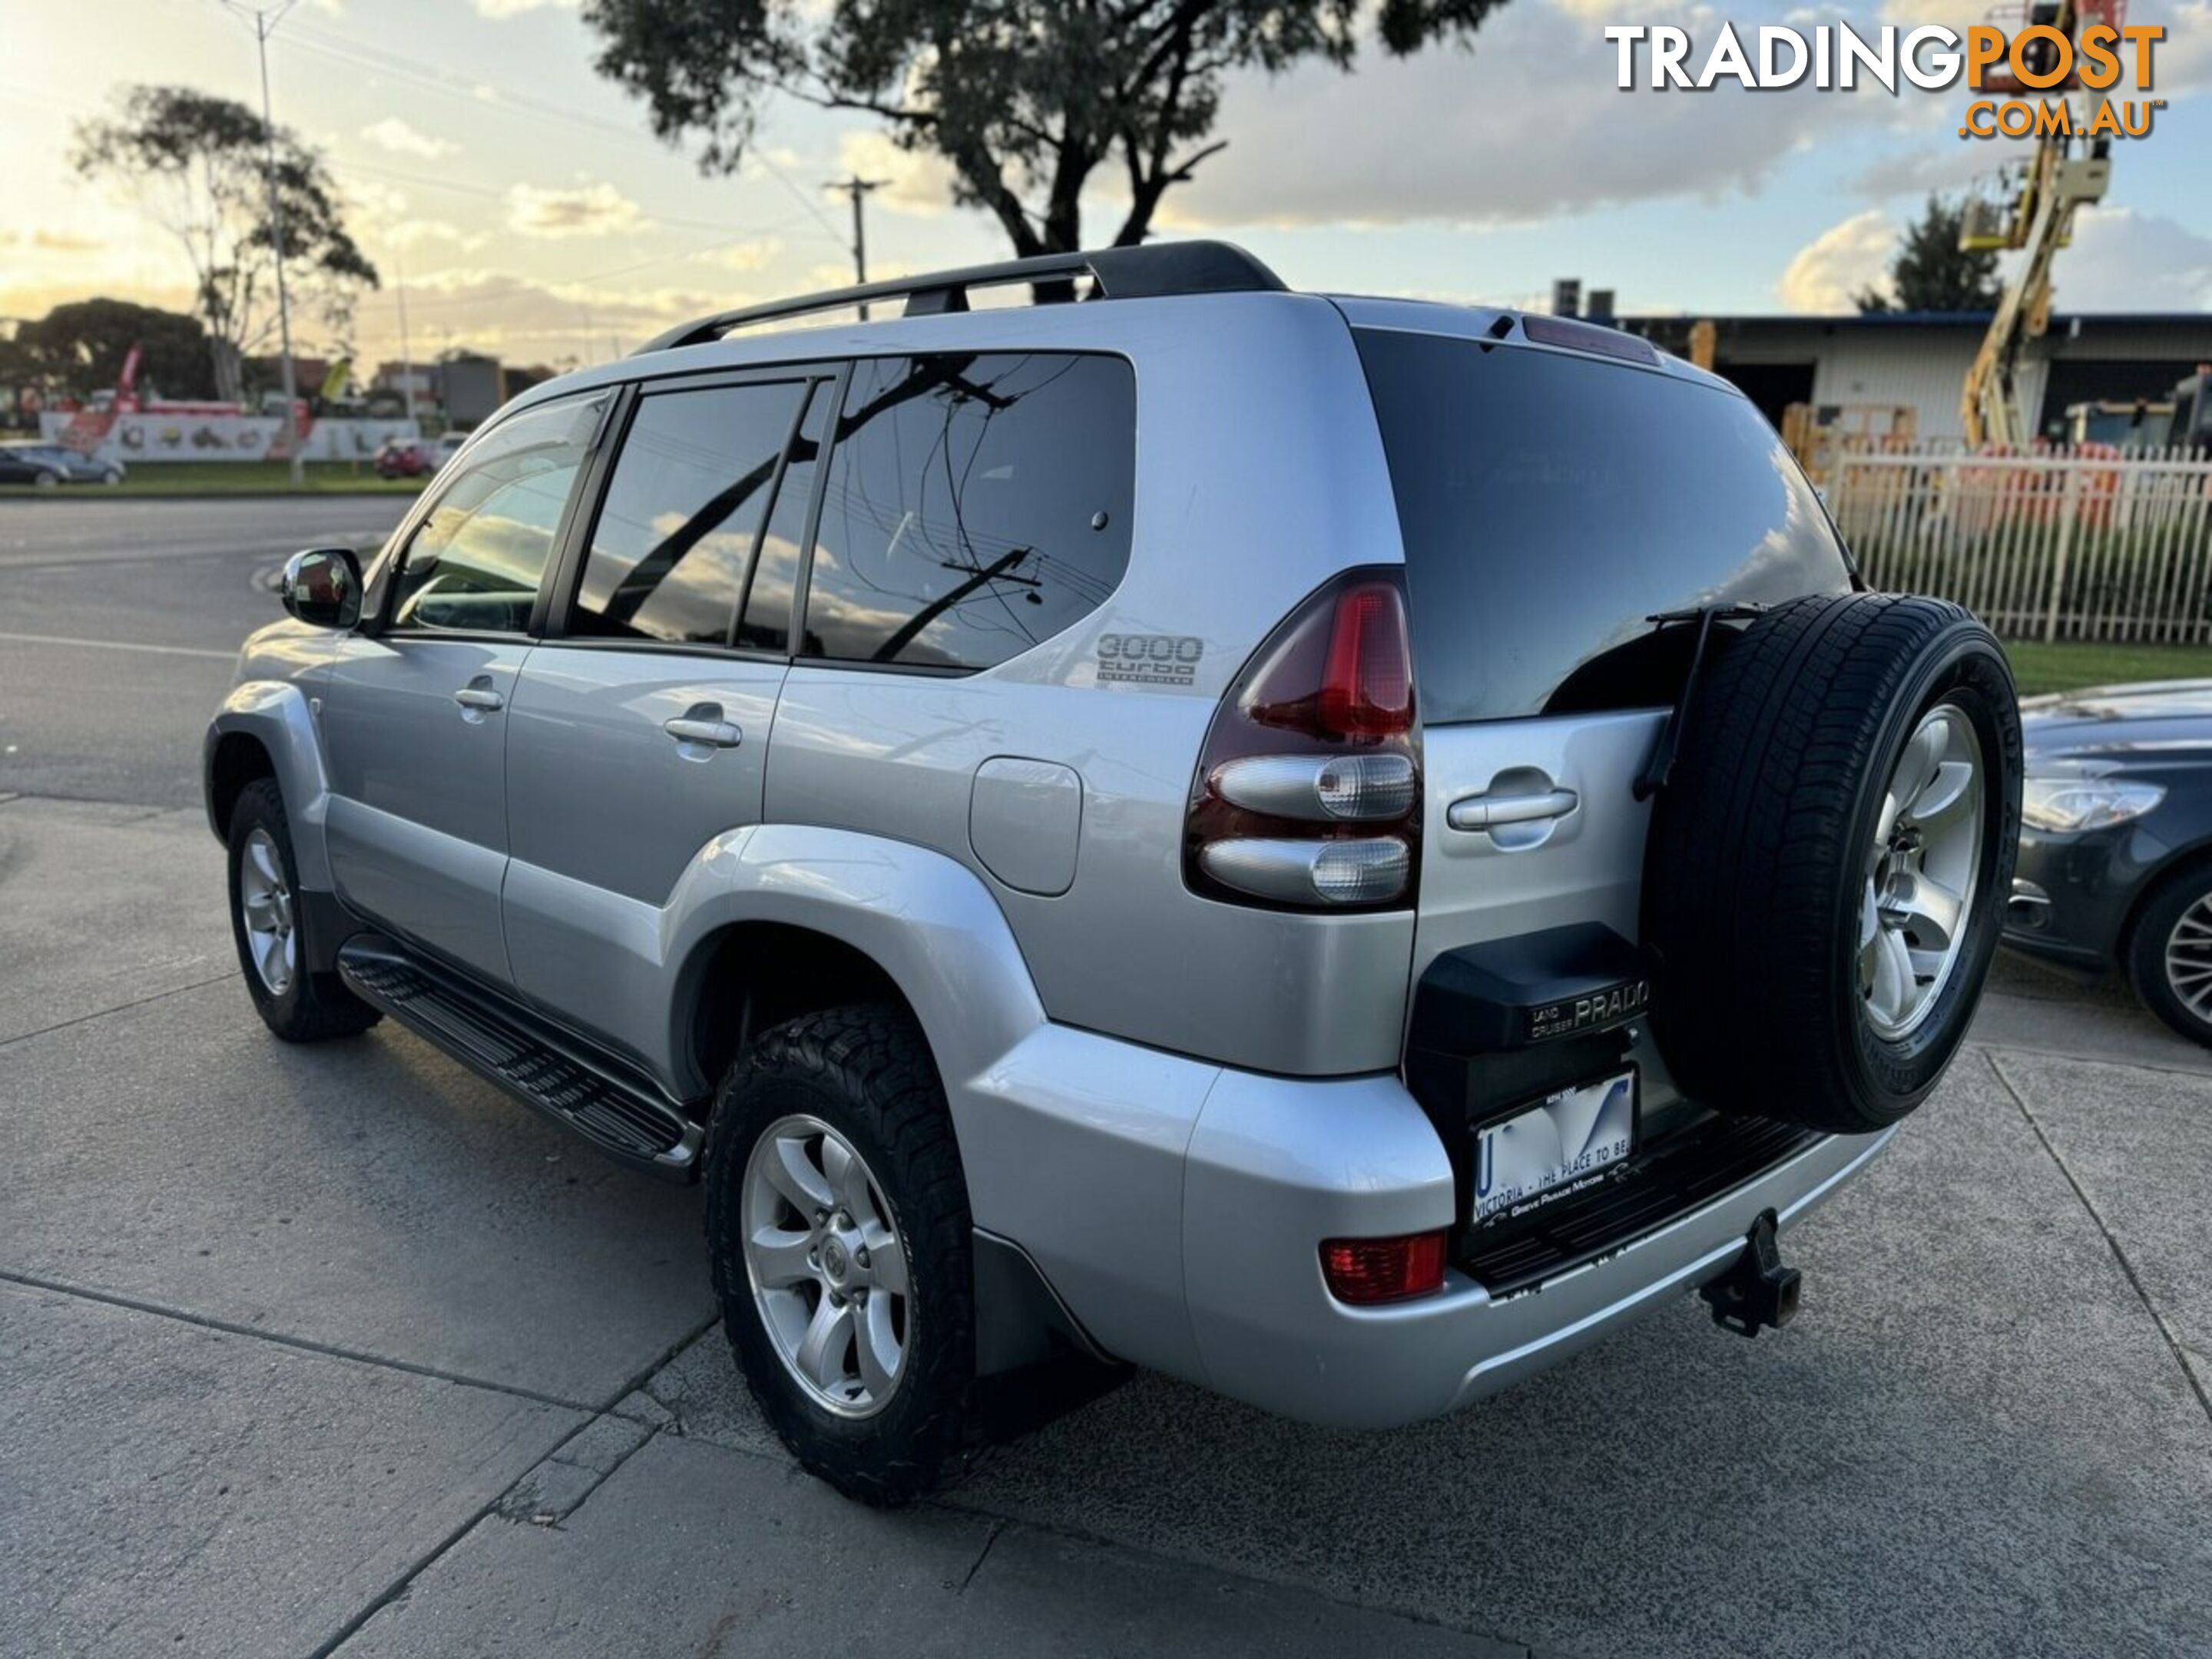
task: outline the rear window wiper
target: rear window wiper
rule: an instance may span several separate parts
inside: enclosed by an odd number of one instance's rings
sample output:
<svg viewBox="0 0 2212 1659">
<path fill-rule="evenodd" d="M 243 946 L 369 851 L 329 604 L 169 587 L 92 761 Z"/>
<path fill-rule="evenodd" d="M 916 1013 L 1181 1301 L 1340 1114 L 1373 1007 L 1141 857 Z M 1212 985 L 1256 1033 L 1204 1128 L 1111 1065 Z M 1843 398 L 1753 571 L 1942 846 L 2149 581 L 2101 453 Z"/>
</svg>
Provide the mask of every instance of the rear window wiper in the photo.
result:
<svg viewBox="0 0 2212 1659">
<path fill-rule="evenodd" d="M 1750 619 L 1762 614 L 1767 606 L 1755 602 L 1727 602 L 1650 615 L 1647 618 L 1656 633 L 1670 627 L 1695 623 L 1697 631 L 1687 670 L 1679 693 L 1647 763 L 1633 782 L 1632 792 L 1635 800 L 1646 801 L 1669 782 L 1714 625 L 1717 622 Z"/>
</svg>

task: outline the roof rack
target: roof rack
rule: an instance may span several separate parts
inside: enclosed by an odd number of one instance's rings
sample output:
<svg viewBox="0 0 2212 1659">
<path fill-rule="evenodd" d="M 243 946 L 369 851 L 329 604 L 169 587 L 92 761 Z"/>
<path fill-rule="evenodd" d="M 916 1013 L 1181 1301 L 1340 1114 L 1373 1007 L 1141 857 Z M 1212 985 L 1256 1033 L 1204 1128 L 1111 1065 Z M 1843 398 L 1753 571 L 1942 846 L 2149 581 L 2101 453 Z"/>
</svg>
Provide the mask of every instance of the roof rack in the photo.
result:
<svg viewBox="0 0 2212 1659">
<path fill-rule="evenodd" d="M 638 355 L 711 342 L 738 328 L 882 300 L 904 299 L 906 317 L 966 312 L 969 289 L 1091 276 L 1096 298 L 1145 298 L 1227 292 L 1285 291 L 1285 286 L 1273 271 L 1242 248 L 1217 240 L 1190 240 L 1041 256 L 857 285 L 720 313 L 674 328 L 641 347 Z"/>
</svg>

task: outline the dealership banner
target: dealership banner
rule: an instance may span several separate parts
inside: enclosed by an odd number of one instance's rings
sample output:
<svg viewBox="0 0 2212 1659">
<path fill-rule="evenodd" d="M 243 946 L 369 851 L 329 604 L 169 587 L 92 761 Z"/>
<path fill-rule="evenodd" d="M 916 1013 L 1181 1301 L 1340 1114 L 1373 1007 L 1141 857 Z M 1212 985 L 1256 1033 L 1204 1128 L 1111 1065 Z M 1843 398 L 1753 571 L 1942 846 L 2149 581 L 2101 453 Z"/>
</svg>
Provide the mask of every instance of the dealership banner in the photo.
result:
<svg viewBox="0 0 2212 1659">
<path fill-rule="evenodd" d="M 156 411 L 114 414 L 92 453 L 102 459 L 120 459 L 127 465 L 172 461 L 259 461 L 283 456 L 281 417 L 213 412 Z M 420 436 L 419 424 L 412 420 L 325 418 L 314 421 L 307 431 L 301 450 L 303 459 L 313 461 L 367 461 L 387 440 L 413 441 Z M 77 419 L 73 414 L 49 412 L 41 416 L 42 437 L 47 442 L 60 442 Z"/>
</svg>

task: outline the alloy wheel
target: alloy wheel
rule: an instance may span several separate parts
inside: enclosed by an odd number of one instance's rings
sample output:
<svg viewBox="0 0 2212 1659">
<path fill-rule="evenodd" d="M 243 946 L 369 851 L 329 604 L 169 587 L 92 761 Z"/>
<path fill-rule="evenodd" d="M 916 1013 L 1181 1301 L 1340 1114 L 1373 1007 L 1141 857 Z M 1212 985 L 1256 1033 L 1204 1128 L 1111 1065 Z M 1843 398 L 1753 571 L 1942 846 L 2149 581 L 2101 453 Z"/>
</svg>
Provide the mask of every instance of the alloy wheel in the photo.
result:
<svg viewBox="0 0 2212 1659">
<path fill-rule="evenodd" d="M 786 1370 L 816 1404 L 841 1417 L 866 1418 L 883 1410 L 899 1386 L 912 1336 L 907 1253 L 880 1187 L 850 1141 L 818 1117 L 793 1114 L 773 1123 L 755 1142 L 745 1172 L 741 1218 L 747 1273 L 763 1328 Z"/>
<path fill-rule="evenodd" d="M 1985 770 L 1979 739 L 1963 709 L 1944 702 L 1924 715 L 1904 748 L 1887 788 L 1868 860 L 1856 959 L 1857 988 L 1869 1024 L 1876 1035 L 1893 1042 L 1911 1035 L 1930 1013 L 1960 958 L 1979 873 L 1985 794 Z"/>
<path fill-rule="evenodd" d="M 250 956 L 258 975 L 270 996 L 282 997 L 291 986 L 297 969 L 297 938 L 293 899 L 284 877 L 283 861 L 274 840 L 265 830 L 257 827 L 249 833 L 240 852 L 239 902 Z"/>
<path fill-rule="evenodd" d="M 2177 920 L 2165 943 L 2164 957 L 2166 978 L 2177 1000 L 2197 1018 L 2212 1025 L 2212 892 L 2198 896 Z"/>
</svg>

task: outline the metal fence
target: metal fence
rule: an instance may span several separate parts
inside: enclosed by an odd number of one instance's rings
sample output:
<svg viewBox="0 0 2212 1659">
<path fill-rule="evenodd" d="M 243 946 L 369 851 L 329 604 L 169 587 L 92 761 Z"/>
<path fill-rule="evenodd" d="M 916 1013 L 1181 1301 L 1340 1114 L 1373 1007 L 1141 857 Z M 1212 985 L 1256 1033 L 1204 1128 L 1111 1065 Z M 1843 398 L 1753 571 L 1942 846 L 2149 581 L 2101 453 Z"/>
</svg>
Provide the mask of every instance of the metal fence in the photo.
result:
<svg viewBox="0 0 2212 1659">
<path fill-rule="evenodd" d="M 1933 453 L 1845 454 L 1832 462 L 1830 507 L 1870 584 L 1879 590 L 1922 592 L 1950 599 L 1972 608 L 1998 633 L 2013 638 L 2193 643 L 2212 641 L 2212 458 L 2180 451 L 2121 454 L 2094 448 L 2009 457 Z"/>
</svg>

